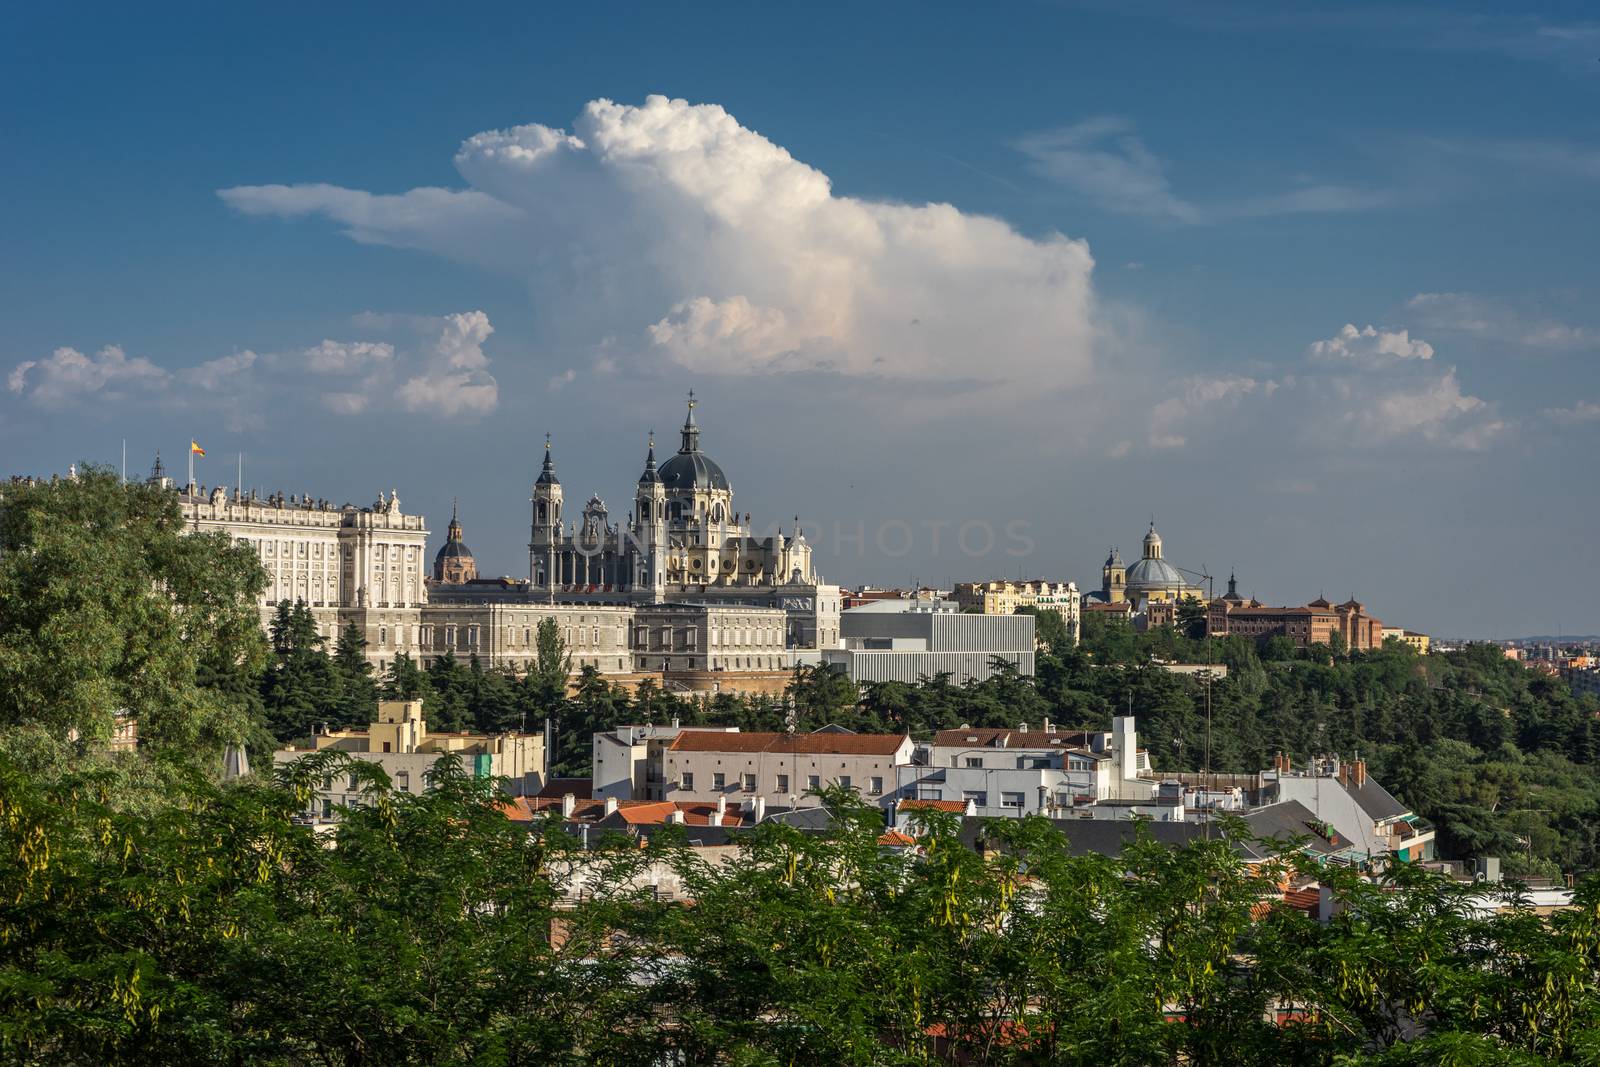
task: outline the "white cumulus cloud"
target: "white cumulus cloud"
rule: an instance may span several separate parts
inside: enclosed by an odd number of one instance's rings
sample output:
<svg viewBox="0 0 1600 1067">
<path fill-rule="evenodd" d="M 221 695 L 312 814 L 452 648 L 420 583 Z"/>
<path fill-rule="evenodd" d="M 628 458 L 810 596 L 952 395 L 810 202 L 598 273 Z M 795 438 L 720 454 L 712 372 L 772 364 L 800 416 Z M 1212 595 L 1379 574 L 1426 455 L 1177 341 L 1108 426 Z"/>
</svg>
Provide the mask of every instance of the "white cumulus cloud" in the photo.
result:
<svg viewBox="0 0 1600 1067">
<path fill-rule="evenodd" d="M 1353 324 L 1346 324 L 1334 337 L 1314 342 L 1308 350 L 1315 359 L 1332 362 L 1345 361 L 1358 365 L 1377 366 L 1397 360 L 1431 360 L 1434 354 L 1433 346 L 1423 340 L 1410 338 L 1408 329 L 1378 329 L 1370 325 L 1359 329 Z"/>
<path fill-rule="evenodd" d="M 433 354 L 421 372 L 405 381 L 395 394 L 407 411 L 430 413 L 444 417 L 487 414 L 498 405 L 498 383 L 488 372 L 489 360 L 482 350 L 482 344 L 494 332 L 487 315 L 482 310 L 445 316 Z"/>
<path fill-rule="evenodd" d="M 395 355 L 394 345 L 383 342 L 341 342 L 325 339 L 319 344 L 306 349 L 303 354 L 307 367 L 315 373 L 324 374 L 348 373 L 366 370 L 391 362 Z"/>
<path fill-rule="evenodd" d="M 92 356 L 67 346 L 58 347 L 47 359 L 23 361 L 8 374 L 7 389 L 43 407 L 59 407 L 96 394 L 118 395 L 126 391 L 159 388 L 170 381 L 169 373 L 144 357 L 129 357 L 119 345 L 106 345 Z"/>
<path fill-rule="evenodd" d="M 719 106 L 651 96 L 639 107 L 597 99 L 586 106 L 570 132 L 533 124 L 477 134 L 464 142 L 453 161 L 469 189 L 419 189 L 387 196 L 322 184 L 235 187 L 219 194 L 239 211 L 283 217 L 315 215 L 333 220 L 359 241 L 428 250 L 527 278 L 538 307 L 555 307 L 594 343 L 620 330 L 630 354 L 701 372 L 747 374 L 819 369 L 846 376 L 1058 386 L 1083 383 L 1091 371 L 1097 331 L 1091 256 L 1085 243 L 1057 235 L 1027 238 L 1005 223 L 940 204 L 883 203 L 837 194 L 826 175 L 747 127 Z"/>
</svg>

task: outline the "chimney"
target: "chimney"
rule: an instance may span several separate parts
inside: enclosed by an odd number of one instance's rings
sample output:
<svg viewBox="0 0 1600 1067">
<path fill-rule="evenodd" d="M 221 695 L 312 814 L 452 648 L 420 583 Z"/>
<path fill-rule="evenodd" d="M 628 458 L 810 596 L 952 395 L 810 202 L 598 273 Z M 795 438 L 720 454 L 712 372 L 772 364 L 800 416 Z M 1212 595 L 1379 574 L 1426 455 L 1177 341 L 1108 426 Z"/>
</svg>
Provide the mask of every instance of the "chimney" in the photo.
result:
<svg viewBox="0 0 1600 1067">
<path fill-rule="evenodd" d="M 1043 721 L 1043 731 L 1047 734 L 1055 732 L 1053 726 L 1050 720 L 1046 717 Z"/>
<path fill-rule="evenodd" d="M 605 800 L 604 814 L 608 816 L 615 813 L 619 808 L 618 799 L 614 796 L 608 796 Z"/>
<path fill-rule="evenodd" d="M 725 805 L 719 804 L 718 808 L 709 815 L 709 825 L 715 827 L 719 827 L 723 825 L 725 809 Z"/>
<path fill-rule="evenodd" d="M 764 820 L 766 813 L 766 803 L 765 798 L 761 796 L 757 796 L 754 802 L 753 815 L 753 822 L 758 823 Z"/>
<path fill-rule="evenodd" d="M 1367 777 L 1367 770 L 1366 763 L 1364 758 L 1357 757 L 1351 766 L 1351 784 L 1358 788 L 1365 784 Z"/>
<path fill-rule="evenodd" d="M 681 825 L 685 823 L 684 813 L 680 810 L 675 808 L 672 812 L 668 813 L 666 820 L 668 824 Z"/>
<path fill-rule="evenodd" d="M 719 818 L 718 826 L 720 824 L 720 817 L 726 813 L 727 803 L 727 799 L 726 794 L 720 794 L 717 800 L 717 814 Z"/>
<path fill-rule="evenodd" d="M 575 810 L 576 798 L 574 793 L 568 793 L 563 795 L 561 803 L 561 809 L 563 818 L 571 818 Z"/>
<path fill-rule="evenodd" d="M 1028 729 L 1028 725 L 1025 721 L 1020 723 L 1018 727 L 1018 733 L 1027 733 Z"/>
<path fill-rule="evenodd" d="M 1113 737 L 1114 755 L 1118 765 L 1120 778 L 1124 781 L 1137 779 L 1137 737 L 1135 716 L 1118 716 L 1113 718 Z"/>
</svg>

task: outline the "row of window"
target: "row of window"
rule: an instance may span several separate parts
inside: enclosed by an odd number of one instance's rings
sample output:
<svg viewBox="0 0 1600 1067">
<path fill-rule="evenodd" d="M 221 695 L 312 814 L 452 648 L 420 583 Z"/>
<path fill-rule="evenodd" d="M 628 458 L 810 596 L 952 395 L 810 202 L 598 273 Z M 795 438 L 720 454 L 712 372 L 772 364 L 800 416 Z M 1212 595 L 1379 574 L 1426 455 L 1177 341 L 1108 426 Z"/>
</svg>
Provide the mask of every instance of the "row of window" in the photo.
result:
<svg viewBox="0 0 1600 1067">
<path fill-rule="evenodd" d="M 746 793 L 757 792 L 758 776 L 754 773 L 739 774 L 737 788 Z M 880 796 L 884 790 L 884 779 L 880 776 L 871 776 L 867 781 L 867 795 Z M 778 773 L 775 777 L 774 793 L 782 794 L 790 792 L 790 774 Z M 713 791 L 725 791 L 728 787 L 726 772 L 712 772 L 711 787 Z M 823 780 L 819 774 L 806 775 L 805 786 L 806 791 L 816 791 L 822 788 Z M 694 790 L 694 773 L 686 771 L 681 774 L 679 787 L 686 791 Z M 855 788 L 851 775 L 840 775 L 828 784 L 848 788 Z"/>
</svg>

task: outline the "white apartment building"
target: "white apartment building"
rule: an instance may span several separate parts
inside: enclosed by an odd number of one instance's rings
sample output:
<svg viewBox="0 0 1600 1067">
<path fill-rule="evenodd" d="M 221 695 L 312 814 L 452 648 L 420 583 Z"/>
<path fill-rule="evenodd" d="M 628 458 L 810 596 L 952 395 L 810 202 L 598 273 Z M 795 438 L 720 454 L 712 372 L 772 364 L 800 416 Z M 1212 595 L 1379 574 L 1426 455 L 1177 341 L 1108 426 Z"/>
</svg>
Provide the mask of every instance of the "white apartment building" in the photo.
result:
<svg viewBox="0 0 1600 1067">
<path fill-rule="evenodd" d="M 595 733 L 592 738 L 592 797 L 596 800 L 638 800 L 661 801 L 666 799 L 665 751 L 684 729 L 675 718 L 670 725 L 630 725 Z M 738 733 L 738 727 L 691 727 L 711 733 Z"/>
<path fill-rule="evenodd" d="M 965 803 L 979 816 L 1020 816 L 1030 814 L 1064 817 L 1081 813 L 1086 806 L 1151 800 L 1156 791 L 1155 783 L 1140 776 L 1149 769 L 1148 755 L 1138 748 L 1134 717 L 1117 717 L 1111 731 L 1060 731 L 1047 722 L 1042 728 L 960 728 L 938 732 L 917 763 L 898 770 L 897 799 Z"/>
<path fill-rule="evenodd" d="M 897 790 L 899 769 L 911 763 L 914 745 L 909 736 L 853 733 L 829 730 L 806 734 L 770 733 L 721 733 L 685 729 L 663 751 L 664 799 L 672 801 L 726 801 L 738 805 L 759 800 L 771 807 L 812 807 L 820 803 L 814 791 L 837 785 L 855 789 L 869 803 L 889 803 Z"/>
</svg>

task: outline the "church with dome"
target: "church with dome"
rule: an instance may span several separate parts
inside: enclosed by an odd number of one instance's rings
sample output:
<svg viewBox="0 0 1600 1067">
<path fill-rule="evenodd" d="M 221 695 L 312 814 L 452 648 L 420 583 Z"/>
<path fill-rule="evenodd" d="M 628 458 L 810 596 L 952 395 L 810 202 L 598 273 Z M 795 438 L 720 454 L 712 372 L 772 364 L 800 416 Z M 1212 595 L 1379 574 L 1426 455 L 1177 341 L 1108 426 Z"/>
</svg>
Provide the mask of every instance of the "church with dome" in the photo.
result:
<svg viewBox="0 0 1600 1067">
<path fill-rule="evenodd" d="M 841 592 L 814 571 L 811 548 L 799 523 L 758 533 L 749 514 L 736 511 L 733 487 L 720 465 L 703 450 L 692 393 L 676 452 L 659 463 L 652 434 L 627 515 L 615 520 L 599 493 L 591 494 L 574 515 L 568 511 L 552 442 L 546 438 L 540 470 L 532 486 L 526 577 L 481 578 L 456 514 L 435 557 L 417 649 L 424 663 L 447 651 L 524 669 L 532 653 L 534 627 L 541 618 L 556 618 L 577 666 L 591 665 L 606 672 L 758 670 L 786 670 L 792 650 L 832 647 L 838 640 Z"/>
<path fill-rule="evenodd" d="M 1142 557 L 1130 567 L 1125 566 L 1118 549 L 1112 548 L 1103 566 L 1100 592 L 1088 594 L 1089 598 L 1105 604 L 1128 604 L 1134 612 L 1147 611 L 1150 605 L 1175 604 L 1189 596 L 1205 601 L 1205 589 L 1189 581 L 1182 570 L 1163 557 L 1163 541 L 1152 522 L 1144 538 Z"/>
<path fill-rule="evenodd" d="M 548 440 L 541 472 L 533 488 L 528 585 L 533 595 L 553 600 L 565 597 L 620 594 L 636 600 L 666 600 L 684 596 L 701 597 L 731 591 L 816 585 L 810 548 L 798 523 L 787 536 L 780 526 L 771 536 L 756 536 L 748 513 L 742 515 L 734 508 L 733 490 L 720 465 L 702 450 L 692 396 L 677 452 L 657 466 L 654 438 L 650 439 L 631 508 L 624 522 L 612 522 L 606 503 L 597 495 L 590 496 L 574 522 L 564 518 L 564 496 Z"/>
</svg>

